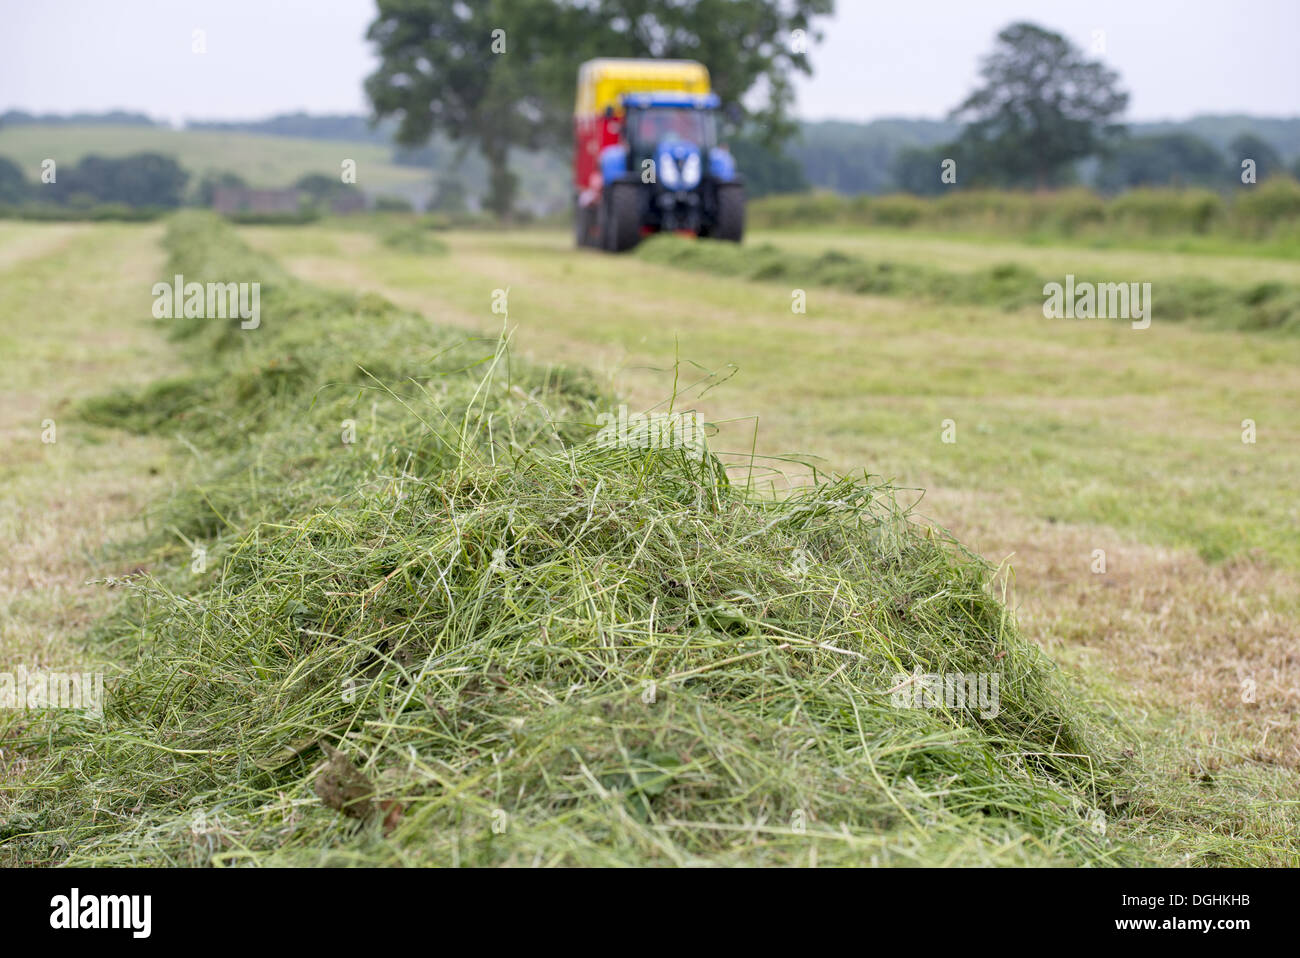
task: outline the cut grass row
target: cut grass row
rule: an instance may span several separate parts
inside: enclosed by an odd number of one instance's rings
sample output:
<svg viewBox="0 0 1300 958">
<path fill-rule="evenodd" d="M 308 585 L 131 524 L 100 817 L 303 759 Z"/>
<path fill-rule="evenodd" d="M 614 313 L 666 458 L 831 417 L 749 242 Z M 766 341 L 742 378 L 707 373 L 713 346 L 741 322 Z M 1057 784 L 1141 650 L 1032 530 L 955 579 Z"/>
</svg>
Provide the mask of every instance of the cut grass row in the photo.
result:
<svg viewBox="0 0 1300 958">
<path fill-rule="evenodd" d="M 955 271 L 922 263 L 867 259 L 833 250 L 804 254 L 772 243 L 744 247 L 699 243 L 668 235 L 650 238 L 638 248 L 637 255 L 650 262 L 719 275 L 786 284 L 792 288 L 823 286 L 860 294 L 901 297 L 953 304 L 991 306 L 1009 310 L 1044 304 L 1047 283 L 1065 286 L 1065 276 L 1043 276 L 1015 261 L 973 270 Z M 1272 280 L 1241 287 L 1202 277 L 1148 280 L 1151 297 L 1140 300 L 1150 311 L 1150 321 L 1197 321 L 1219 329 L 1300 331 L 1300 287 Z M 1113 314 L 1118 301 L 1100 292 L 1090 308 L 1094 317 L 1109 309 L 1112 319 L 1138 320 L 1137 301 L 1130 302 L 1127 288 L 1122 302 L 1131 304 L 1120 317 Z M 1081 290 L 1086 282 L 1096 290 L 1111 284 L 1126 286 L 1136 280 L 1131 275 L 1113 276 L 1079 275 L 1073 279 L 1073 288 Z"/>
<path fill-rule="evenodd" d="M 262 282 L 263 325 L 251 332 L 217 320 L 177 324 L 193 369 L 142 390 L 125 390 L 82 405 L 86 421 L 181 438 L 196 459 L 197 482 L 156 507 L 156 536 L 135 548 L 150 572 L 116 581 L 130 596 L 94 633 L 98 649 L 123 663 L 101 723 L 69 712 L 27 717 L 6 732 L 34 761 L 0 824 L 0 851 L 15 862 L 89 864 L 332 863 L 547 864 L 833 863 L 1096 864 L 1145 860 L 1122 836 L 1125 818 L 1153 807 L 1121 755 L 1122 728 L 1081 708 L 990 591 L 990 569 L 955 543 L 909 523 L 887 487 L 865 480 L 831 480 L 777 502 L 731 486 L 717 461 L 676 451 L 611 449 L 592 442 L 592 422 L 608 399 L 579 373 L 512 362 L 500 344 L 474 344 L 373 297 L 328 293 L 289 278 L 208 217 L 184 216 L 170 230 L 168 276 Z M 889 684 L 913 671 L 1000 674 L 997 716 L 956 708 L 896 709 Z M 206 549 L 207 567 L 194 572 L 195 548 Z M 357 441 L 339 441 L 349 420 Z"/>
<path fill-rule="evenodd" d="M 149 328 L 146 293 L 164 259 L 156 243 L 162 231 L 151 227 L 69 227 L 0 222 L 0 489 L 0 672 L 12 677 L 20 667 L 64 671 L 101 671 L 111 663 L 72 641 L 112 604 L 112 595 L 86 581 L 121 570 L 120 559 L 106 544 L 137 536 L 141 527 L 132 521 L 148 500 L 162 493 L 175 476 L 168 474 L 168 442 L 157 437 L 125 436 L 119 429 L 94 427 L 71 416 L 70 404 L 115 382 L 125 384 L 146 381 L 169 362 L 170 350 L 162 335 Z M 0 819 L 11 796 L 2 788 L 24 772 L 24 760 L 0 737 Z M 121 321 L 144 306 L 142 322 Z"/>
<path fill-rule="evenodd" d="M 716 369 L 732 361 L 740 373 L 699 401 L 712 420 L 737 420 L 761 411 L 760 452 L 805 451 L 842 470 L 861 463 L 927 492 L 919 508 L 995 559 L 1011 555 L 1025 633 L 1075 669 L 1097 697 L 1124 712 L 1140 730 L 1140 765 L 1160 795 L 1159 811 L 1133 820 L 1141 840 L 1161 862 L 1296 863 L 1297 668 L 1291 651 L 1300 628 L 1295 572 L 1300 566 L 1292 477 L 1300 467 L 1294 424 L 1300 339 L 1158 323 L 1142 333 L 1105 321 L 1048 322 L 1037 309 L 1015 311 L 856 295 L 810 286 L 807 314 L 792 315 L 788 287 L 700 273 L 691 275 L 628 257 L 574 254 L 566 234 L 447 234 L 448 258 L 398 254 L 371 237 L 322 226 L 303 230 L 241 229 L 257 247 L 283 257 L 296 274 L 339 289 L 372 289 L 437 321 L 480 331 L 493 329 L 492 289 L 507 287 L 520 349 L 618 370 L 619 390 L 648 407 L 671 390 L 674 352 Z M 1273 263 L 1169 256 L 1165 276 L 1201 272 L 1230 284 L 1238 267 L 1267 270 Z M 752 418 L 724 427 L 718 448 L 750 449 Z M 1261 426 L 1257 445 L 1242 444 L 1240 422 L 1249 415 Z M 1129 254 L 1097 252 L 1098 266 L 1123 268 Z M 1024 249 L 1031 268 L 1044 253 L 1068 258 L 1069 251 Z M 945 417 L 958 424 L 955 444 L 940 441 Z M 1105 575 L 1092 571 L 1099 547 L 1109 558 Z M 1258 688 L 1250 702 L 1243 698 L 1246 679 Z"/>
</svg>

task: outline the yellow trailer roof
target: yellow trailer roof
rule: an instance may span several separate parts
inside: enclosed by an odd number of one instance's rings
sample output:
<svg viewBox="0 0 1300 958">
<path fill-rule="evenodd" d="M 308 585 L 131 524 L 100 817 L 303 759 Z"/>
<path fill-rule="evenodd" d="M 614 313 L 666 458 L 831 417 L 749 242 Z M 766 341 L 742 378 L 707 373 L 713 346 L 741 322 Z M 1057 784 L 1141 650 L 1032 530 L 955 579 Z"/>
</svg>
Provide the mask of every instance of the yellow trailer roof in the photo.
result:
<svg viewBox="0 0 1300 958">
<path fill-rule="evenodd" d="M 604 58 L 587 61 L 579 69 L 577 98 L 574 112 L 578 115 L 590 115 L 602 112 L 609 106 L 616 106 L 620 97 L 628 93 L 677 92 L 704 94 L 710 93 L 710 80 L 707 68 L 697 61 L 617 58 Z"/>
</svg>

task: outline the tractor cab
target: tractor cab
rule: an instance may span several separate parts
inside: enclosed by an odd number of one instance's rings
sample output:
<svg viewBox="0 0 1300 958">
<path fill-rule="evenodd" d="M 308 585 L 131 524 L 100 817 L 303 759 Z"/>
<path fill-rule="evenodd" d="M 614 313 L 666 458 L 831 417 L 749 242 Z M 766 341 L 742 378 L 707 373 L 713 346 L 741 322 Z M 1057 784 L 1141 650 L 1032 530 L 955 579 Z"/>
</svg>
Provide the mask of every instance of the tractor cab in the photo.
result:
<svg viewBox="0 0 1300 958">
<path fill-rule="evenodd" d="M 630 94 L 623 98 L 625 135 L 632 161 L 632 171 L 653 171 L 654 179 L 667 191 L 693 190 L 700 182 L 711 151 L 717 148 L 717 120 L 718 99 L 714 94 Z"/>
</svg>

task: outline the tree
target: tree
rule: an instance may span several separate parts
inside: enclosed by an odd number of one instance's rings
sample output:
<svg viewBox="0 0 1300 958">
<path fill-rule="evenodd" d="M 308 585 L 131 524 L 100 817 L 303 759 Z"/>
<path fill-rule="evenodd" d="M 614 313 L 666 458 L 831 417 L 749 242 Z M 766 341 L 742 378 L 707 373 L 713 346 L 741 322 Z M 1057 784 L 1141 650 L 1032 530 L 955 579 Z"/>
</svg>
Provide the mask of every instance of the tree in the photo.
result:
<svg viewBox="0 0 1300 958">
<path fill-rule="evenodd" d="M 30 188 L 19 165 L 0 155 L 0 204 L 21 204 L 31 197 Z"/>
<path fill-rule="evenodd" d="M 335 200 L 360 194 L 360 190 L 356 185 L 343 182 L 340 177 L 318 173 L 304 174 L 292 186 L 305 193 L 314 204 L 328 204 Z"/>
<path fill-rule="evenodd" d="M 1119 141 L 1103 158 L 1097 177 L 1097 185 L 1104 190 L 1116 190 L 1145 185 L 1195 185 L 1210 186 L 1222 181 L 1224 165 L 1223 155 L 1210 144 L 1189 132 L 1127 138 Z"/>
<path fill-rule="evenodd" d="M 918 195 L 936 195 L 953 188 L 943 182 L 941 176 L 944 160 L 954 157 L 957 150 L 955 144 L 941 144 L 929 147 L 907 147 L 897 153 L 891 166 L 894 182 L 899 190 Z"/>
<path fill-rule="evenodd" d="M 1247 159 L 1253 159 L 1255 163 L 1256 180 L 1261 181 L 1272 175 L 1285 172 L 1285 165 L 1279 153 L 1271 144 L 1254 134 L 1244 133 L 1235 138 L 1230 144 L 1228 149 L 1232 162 L 1231 172 L 1234 177 L 1239 177 L 1242 171 L 1241 162 Z"/>
<path fill-rule="evenodd" d="M 782 150 L 769 148 L 754 139 L 743 137 L 732 137 L 728 145 L 740 169 L 744 171 L 746 194 L 750 197 L 757 197 L 769 194 L 807 192 L 810 187 L 801 165 Z"/>
<path fill-rule="evenodd" d="M 468 196 L 464 183 L 460 178 L 453 175 L 441 175 L 437 177 L 435 192 L 428 205 L 428 210 L 452 214 L 458 214 L 465 213 L 468 209 Z"/>
<path fill-rule="evenodd" d="M 247 187 L 246 181 L 236 173 L 225 171 L 220 172 L 210 171 L 204 173 L 196 187 L 193 200 L 198 207 L 212 207 L 215 191 L 219 188 L 242 188 Z"/>
<path fill-rule="evenodd" d="M 61 172 L 53 187 L 55 196 L 60 202 L 81 201 L 104 203 L 119 203 L 132 206 L 175 207 L 181 204 L 189 175 L 173 157 L 152 153 L 140 153 L 122 157 L 85 156 L 66 174 Z"/>
<path fill-rule="evenodd" d="M 1127 106 L 1128 94 L 1117 89 L 1118 75 L 1098 61 L 1090 61 L 1065 38 L 1028 22 L 1012 24 L 998 34 L 996 48 L 983 62 L 980 73 L 984 83 L 953 111 L 950 118 L 968 121 L 959 141 L 977 180 L 1015 184 L 1031 179 L 1041 189 L 1054 180 L 1068 164 L 1100 150 L 1121 128 L 1112 122 Z"/>
<path fill-rule="evenodd" d="M 381 212 L 392 212 L 409 213 L 414 211 L 414 207 L 411 201 L 406 197 L 394 195 L 380 195 L 375 198 L 374 209 Z"/>
<path fill-rule="evenodd" d="M 396 142 L 413 147 L 423 144 L 435 130 L 477 146 L 490 167 L 487 206 L 502 217 L 512 210 L 517 182 L 508 165 L 511 148 L 565 147 L 571 134 L 571 113 L 577 69 L 581 61 L 595 56 L 680 57 L 701 60 L 711 69 L 715 92 L 732 104 L 761 82 L 767 98 L 753 113 L 762 125 L 765 145 L 775 146 L 794 129 L 787 114 L 792 98 L 791 73 L 810 73 L 806 44 L 815 40 L 811 20 L 832 10 L 833 0 L 488 0 L 475 1 L 378 0 L 378 14 L 366 35 L 376 46 L 381 65 L 364 83 L 376 120 L 397 116 Z"/>
</svg>

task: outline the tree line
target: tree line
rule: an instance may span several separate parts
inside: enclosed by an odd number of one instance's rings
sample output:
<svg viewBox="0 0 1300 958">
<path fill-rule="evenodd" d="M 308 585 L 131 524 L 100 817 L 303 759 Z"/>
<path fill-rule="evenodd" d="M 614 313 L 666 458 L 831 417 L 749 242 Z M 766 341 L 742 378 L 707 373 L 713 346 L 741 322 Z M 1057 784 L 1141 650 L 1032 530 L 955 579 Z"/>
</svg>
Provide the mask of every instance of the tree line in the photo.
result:
<svg viewBox="0 0 1300 958">
<path fill-rule="evenodd" d="M 1223 188 L 1239 182 L 1247 165 L 1252 182 L 1288 171 L 1277 149 L 1256 134 L 1242 133 L 1230 143 L 1226 154 L 1193 134 L 1181 132 L 1132 137 L 1119 119 L 1129 101 L 1116 72 L 1085 54 L 1062 35 L 1022 21 L 1004 28 L 980 69 L 981 84 L 950 112 L 949 119 L 963 124 L 958 136 L 948 142 L 901 151 L 892 163 L 896 186 L 909 193 L 936 194 L 951 186 L 1044 188 L 1072 185 L 1081 181 L 1080 162 L 1092 159 L 1091 185 L 1107 192 L 1146 185 L 1194 185 Z"/>
<path fill-rule="evenodd" d="M 54 166 L 47 180 L 39 176 L 29 179 L 19 165 L 0 155 L 0 206 L 25 208 L 42 207 L 73 211 L 105 206 L 122 206 L 137 209 L 171 210 L 184 205 L 211 206 L 218 188 L 247 188 L 250 184 L 234 172 L 206 172 L 187 190 L 192 178 L 174 157 L 148 152 L 116 157 L 87 155 L 70 166 Z M 289 186 L 301 193 L 307 208 L 325 207 L 339 198 L 362 194 L 356 185 L 342 182 L 337 176 L 314 173 L 303 175 Z M 406 202 L 380 198 L 379 206 L 393 209 L 399 201 L 408 209 Z"/>
</svg>

